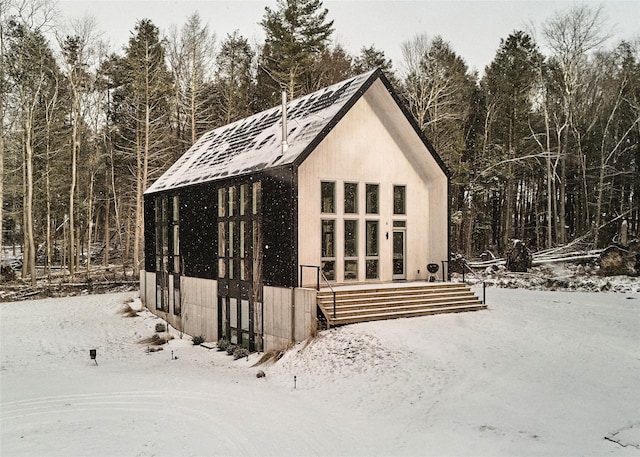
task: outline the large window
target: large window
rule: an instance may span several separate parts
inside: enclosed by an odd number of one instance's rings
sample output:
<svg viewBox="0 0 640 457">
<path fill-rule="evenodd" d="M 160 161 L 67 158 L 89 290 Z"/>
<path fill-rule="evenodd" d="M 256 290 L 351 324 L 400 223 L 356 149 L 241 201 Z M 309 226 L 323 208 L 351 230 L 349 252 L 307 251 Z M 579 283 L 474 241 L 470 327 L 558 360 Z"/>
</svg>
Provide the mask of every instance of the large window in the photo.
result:
<svg viewBox="0 0 640 457">
<path fill-rule="evenodd" d="M 222 218 L 226 216 L 227 199 L 227 195 L 226 188 L 219 188 L 218 191 L 218 217 Z"/>
<path fill-rule="evenodd" d="M 251 259 L 249 258 L 251 241 L 251 226 L 250 221 L 241 220 L 239 227 L 240 232 L 239 236 L 240 246 L 240 280 L 245 281 L 251 280 L 250 276 L 251 266 Z"/>
<path fill-rule="evenodd" d="M 256 336 L 261 334 L 261 322 L 255 318 L 261 306 L 262 296 L 262 245 L 261 226 L 262 204 L 262 187 L 260 182 L 252 182 L 248 181 L 218 189 L 218 320 L 218 331 L 234 343 L 253 350 L 262 347 L 262 343 L 256 340 Z"/>
<path fill-rule="evenodd" d="M 174 302 L 173 311 L 175 315 L 181 315 L 180 274 L 182 273 L 182 269 L 180 251 L 179 222 L 179 196 L 172 196 L 172 214 L 171 218 L 172 222 L 172 250 L 171 254 L 173 257 L 174 289 Z"/>
<path fill-rule="evenodd" d="M 380 238 L 381 222 L 379 218 L 381 210 L 381 185 L 376 183 L 333 181 L 321 181 L 320 197 L 321 215 L 321 268 L 328 280 L 351 281 L 380 279 Z M 397 215 L 405 215 L 407 210 L 406 195 L 406 185 L 394 185 L 392 202 L 388 194 L 382 202 L 385 212 L 391 210 Z"/>
<path fill-rule="evenodd" d="M 156 274 L 156 308 L 168 313 L 173 302 L 173 311 L 176 315 L 180 315 L 180 274 L 182 270 L 180 251 L 179 216 L 179 196 L 158 196 L 155 200 Z M 173 295 L 170 295 L 170 278 L 173 273 Z"/>
<path fill-rule="evenodd" d="M 226 223 L 221 221 L 222 222 L 218 222 L 218 278 L 226 278 L 226 254 L 227 242 L 226 227 Z"/>
<path fill-rule="evenodd" d="M 344 280 L 358 280 L 358 235 L 357 231 L 358 227 L 358 220 L 344 220 Z"/>
<path fill-rule="evenodd" d="M 366 184 L 366 214 L 379 214 L 379 184 Z"/>
<path fill-rule="evenodd" d="M 180 243 L 179 230 L 179 197 L 175 195 L 172 199 L 173 206 L 172 215 L 172 240 L 173 272 L 177 274 L 181 273 Z"/>
<path fill-rule="evenodd" d="M 358 214 L 358 183 L 344 183 L 344 214 Z"/>
<path fill-rule="evenodd" d="M 335 213 L 335 182 L 321 182 L 321 213 Z"/>
<path fill-rule="evenodd" d="M 335 220 L 322 220 L 322 253 L 321 251 L 322 270 L 325 276 L 329 280 L 335 280 Z"/>
<path fill-rule="evenodd" d="M 380 222 L 368 220 L 366 223 L 366 279 L 379 279 L 379 232 L 378 228 Z"/>
<path fill-rule="evenodd" d="M 228 279 L 234 279 L 234 257 L 238 254 L 234 249 L 234 240 L 236 235 L 235 230 L 235 225 L 234 221 L 229 221 L 228 224 Z"/>
<path fill-rule="evenodd" d="M 243 216 L 246 214 L 248 215 L 251 210 L 250 203 L 251 205 L 251 195 L 250 188 L 249 184 L 242 184 L 240 187 L 240 215 Z"/>
<path fill-rule="evenodd" d="M 155 198 L 155 218 L 156 240 L 156 309 L 166 312 L 169 312 L 169 271 L 171 267 L 169 260 L 169 224 L 168 203 L 166 195 Z"/>
<path fill-rule="evenodd" d="M 228 216 L 231 217 L 237 215 L 236 212 L 237 205 L 236 192 L 236 188 L 235 186 L 231 186 L 228 190 L 228 205 L 229 209 Z"/>
<path fill-rule="evenodd" d="M 393 187 L 393 209 L 395 215 L 402 215 L 406 214 L 406 186 L 397 186 L 397 185 Z"/>
</svg>

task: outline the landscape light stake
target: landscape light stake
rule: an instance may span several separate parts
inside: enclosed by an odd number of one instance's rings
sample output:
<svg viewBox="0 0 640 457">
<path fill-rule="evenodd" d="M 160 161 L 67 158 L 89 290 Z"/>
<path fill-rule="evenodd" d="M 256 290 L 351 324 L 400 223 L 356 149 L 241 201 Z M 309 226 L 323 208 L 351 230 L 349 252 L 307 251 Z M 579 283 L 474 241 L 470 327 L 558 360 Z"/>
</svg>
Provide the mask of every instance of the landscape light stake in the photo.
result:
<svg viewBox="0 0 640 457">
<path fill-rule="evenodd" d="M 294 389 L 296 389 L 297 379 L 297 378 L 294 374 Z"/>
<path fill-rule="evenodd" d="M 97 351 L 96 349 L 95 349 L 90 349 L 89 354 L 90 352 L 90 357 L 95 363 L 97 367 L 98 364 L 96 359 Z"/>
</svg>

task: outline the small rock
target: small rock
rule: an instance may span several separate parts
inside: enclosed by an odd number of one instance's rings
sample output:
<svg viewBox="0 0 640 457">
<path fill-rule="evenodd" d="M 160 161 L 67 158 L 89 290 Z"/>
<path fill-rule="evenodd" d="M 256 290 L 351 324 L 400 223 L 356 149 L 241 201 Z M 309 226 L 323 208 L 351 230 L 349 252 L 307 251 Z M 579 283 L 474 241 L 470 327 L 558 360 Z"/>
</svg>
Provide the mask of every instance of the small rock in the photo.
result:
<svg viewBox="0 0 640 457">
<path fill-rule="evenodd" d="M 256 375 L 257 378 L 262 378 L 266 377 L 266 375 L 264 371 L 260 370 L 259 370 Z"/>
</svg>

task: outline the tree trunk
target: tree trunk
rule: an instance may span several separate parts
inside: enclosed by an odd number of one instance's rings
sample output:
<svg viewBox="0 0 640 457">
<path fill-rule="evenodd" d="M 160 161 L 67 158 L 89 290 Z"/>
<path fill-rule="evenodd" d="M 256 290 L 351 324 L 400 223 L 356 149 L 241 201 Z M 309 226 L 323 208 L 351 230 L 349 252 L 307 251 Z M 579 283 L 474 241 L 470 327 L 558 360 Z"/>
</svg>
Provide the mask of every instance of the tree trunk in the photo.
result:
<svg viewBox="0 0 640 457">
<path fill-rule="evenodd" d="M 513 238 L 513 225 L 512 220 L 513 216 L 514 194 L 514 183 L 512 162 L 508 162 L 508 167 L 506 187 L 506 193 L 504 207 L 504 231 L 501 244 L 501 251 L 504 252 L 509 245 L 509 240 Z"/>
<path fill-rule="evenodd" d="M 51 192 L 50 175 L 51 171 L 50 160 L 50 154 L 49 139 L 47 139 L 47 146 L 45 156 L 45 189 L 46 211 L 46 261 L 45 274 L 50 281 L 52 257 L 52 252 L 51 213 Z"/>
<path fill-rule="evenodd" d="M 195 53 L 195 45 L 194 47 L 194 52 L 191 59 L 192 65 L 191 71 L 190 86 L 190 108 L 191 130 L 191 144 L 195 144 L 197 139 L 196 134 L 196 120 L 197 116 L 196 109 L 196 85 L 195 62 L 196 58 Z"/>
<path fill-rule="evenodd" d="M 110 202 L 111 200 L 107 192 L 105 200 L 104 229 L 104 247 L 103 262 L 103 266 L 107 267 L 109 264 L 110 237 Z M 105 189 L 108 188 L 108 171 L 105 171 Z"/>
<path fill-rule="evenodd" d="M 92 236 L 94 195 L 93 197 L 94 183 L 94 173 L 90 170 L 89 183 L 88 208 L 87 211 L 87 256 L 86 271 L 87 279 L 91 278 L 90 277 L 90 273 L 92 252 Z"/>
<path fill-rule="evenodd" d="M 4 237 L 3 227 L 4 185 L 4 132 L 3 128 L 4 112 L 4 94 L 0 94 L 0 262 L 4 253 L 3 239 Z M 3 44 L 0 42 L 0 51 L 3 51 Z M 0 281 L 2 278 L 2 273 L 0 268 Z M 3 56 L 3 52 L 0 52 L 0 57 Z M 0 33 L 0 40 L 1 40 L 2 33 Z M 2 77 L 1 72 L 0 77 Z"/>
<path fill-rule="evenodd" d="M 566 216 L 566 159 L 563 155 L 560 159 L 560 168 L 561 168 L 559 192 L 559 206 L 558 210 L 559 228 L 557 235 L 560 244 L 566 244 L 566 229 L 567 225 Z"/>
<path fill-rule="evenodd" d="M 30 277 L 32 286 L 36 286 L 35 251 L 35 242 L 33 230 L 33 164 L 32 133 L 32 125 L 30 119 L 25 128 L 27 137 L 25 145 L 26 159 L 26 179 L 25 206 L 24 210 L 25 214 L 25 231 L 26 229 L 25 249 L 27 252 L 27 256 L 23 256 L 23 269 L 25 264 Z M 24 261 L 28 258 L 28 262 Z"/>
<path fill-rule="evenodd" d="M 126 259 L 128 259 L 130 254 L 131 242 L 131 211 L 128 211 L 128 214 L 126 218 L 125 227 L 125 236 L 124 263 L 123 261 L 124 278 L 127 279 L 126 263 Z"/>
<path fill-rule="evenodd" d="M 543 106 L 545 127 L 546 147 L 546 175 L 547 197 L 547 203 L 546 208 L 547 208 L 546 241 L 546 247 L 551 248 L 553 243 L 552 236 L 553 209 L 552 205 L 553 199 L 553 190 L 552 185 L 554 178 L 552 173 L 551 160 L 550 131 L 549 116 L 546 102 Z"/>
<path fill-rule="evenodd" d="M 71 181 L 69 193 L 69 254 L 68 258 L 69 262 L 69 272 L 71 280 L 73 281 L 75 273 L 75 258 L 74 254 L 75 246 L 75 218 L 74 209 L 76 182 L 77 164 L 77 152 L 78 132 L 77 128 L 78 120 L 77 100 L 74 93 L 74 97 L 72 111 L 72 144 L 71 150 L 72 154 L 71 161 Z"/>
<path fill-rule="evenodd" d="M 137 151 L 136 190 L 136 200 L 134 212 L 134 230 L 132 267 L 134 271 L 134 276 L 138 265 L 139 252 L 140 220 L 140 210 L 142 203 L 142 167 L 143 157 L 142 159 L 143 151 L 141 150 L 140 139 L 140 134 L 136 133 L 138 138 L 136 147 Z M 129 236 L 127 236 L 127 240 L 129 240 Z"/>
<path fill-rule="evenodd" d="M 23 237 L 22 246 L 22 258 L 23 262 L 21 272 L 21 278 L 25 280 L 28 276 L 29 265 L 28 246 L 28 235 L 27 207 L 28 205 L 27 200 L 28 196 L 27 189 L 27 151 L 26 145 L 27 137 L 25 128 L 23 135 L 23 146 L 22 169 L 22 197 L 23 201 L 22 210 L 22 233 Z"/>
<path fill-rule="evenodd" d="M 111 171 L 110 175 L 111 179 L 111 188 L 113 197 L 114 205 L 115 228 L 116 228 L 118 236 L 118 243 L 120 250 L 124 246 L 123 239 L 119 207 L 116 188 L 115 167 L 113 157 L 113 152 L 114 151 L 110 150 L 110 157 Z M 127 257 L 123 257 L 123 261 Z"/>
</svg>

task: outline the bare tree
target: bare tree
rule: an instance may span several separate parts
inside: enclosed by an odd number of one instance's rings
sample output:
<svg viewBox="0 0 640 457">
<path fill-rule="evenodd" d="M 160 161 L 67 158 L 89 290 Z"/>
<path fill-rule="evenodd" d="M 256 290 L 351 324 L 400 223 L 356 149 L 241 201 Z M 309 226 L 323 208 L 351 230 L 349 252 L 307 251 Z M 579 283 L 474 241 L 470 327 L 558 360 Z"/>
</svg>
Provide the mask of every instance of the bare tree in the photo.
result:
<svg viewBox="0 0 640 457">
<path fill-rule="evenodd" d="M 608 39 L 610 35 L 606 29 L 606 18 L 602 7 L 593 9 L 586 5 L 580 5 L 565 11 L 558 12 L 544 24 L 543 32 L 546 42 L 558 64 L 561 74 L 562 96 L 562 107 L 563 111 L 559 129 L 563 134 L 560 138 L 560 176 L 559 241 L 563 243 L 567 242 L 566 198 L 568 145 L 570 133 L 576 134 L 575 115 L 576 96 L 581 83 L 581 71 L 588 53 L 601 45 Z M 581 156 L 576 158 L 581 170 L 584 184 L 586 180 L 585 158 Z M 589 219 L 589 204 L 585 201 L 586 218 Z M 583 188 L 584 198 L 586 198 L 586 189 Z"/>
<path fill-rule="evenodd" d="M 135 188 L 133 254 L 133 262 L 134 276 L 138 275 L 140 267 L 143 261 L 141 248 L 143 236 L 144 218 L 143 194 L 147 187 L 150 176 L 155 176 L 167 165 L 166 160 L 169 152 L 168 143 L 168 102 L 169 90 L 172 85 L 171 76 L 165 64 L 165 53 L 158 29 L 150 20 L 145 19 L 138 22 L 136 26 L 136 33 L 130 38 L 124 61 L 125 81 L 123 95 L 129 107 L 127 121 L 131 134 L 125 146 L 136 155 L 133 169 Z"/>
<path fill-rule="evenodd" d="M 200 134 L 211 126 L 210 108 L 207 104 L 213 76 L 213 63 L 215 59 L 215 34 L 211 33 L 207 24 L 203 24 L 197 11 L 189 17 L 179 33 L 176 28 L 171 29 L 167 46 L 167 57 L 174 81 L 174 115 L 180 131 L 182 126 L 185 131 L 184 139 L 187 146 L 194 144 Z"/>
<path fill-rule="evenodd" d="M 22 277 L 30 277 L 32 285 L 37 282 L 35 265 L 36 249 L 34 227 L 34 160 L 39 132 L 39 122 L 43 99 L 47 100 L 51 95 L 52 76 L 58 69 L 47 42 L 42 32 L 42 28 L 48 19 L 48 4 L 25 3 L 17 5 L 9 28 L 4 32 L 5 58 L 3 64 L 6 72 L 5 76 L 10 80 L 15 94 L 20 125 L 22 133 L 21 144 L 23 155 L 23 222 L 24 244 Z"/>
<path fill-rule="evenodd" d="M 4 215 L 3 211 L 4 205 L 4 175 L 5 135 L 5 121 L 6 103 L 5 101 L 8 90 L 5 73 L 5 42 L 4 38 L 5 30 L 5 21 L 7 17 L 7 13 L 9 8 L 9 1 L 5 0 L 0 0 L 0 263 L 4 254 L 3 247 L 4 234 L 3 227 L 3 221 Z M 2 275 L 2 271 L 0 269 L 0 279 Z"/>
<path fill-rule="evenodd" d="M 474 83 L 468 77 L 466 64 L 451 48 L 449 44 L 439 36 L 430 39 L 423 34 L 403 44 L 402 49 L 404 60 L 404 89 L 403 94 L 407 101 L 411 112 L 415 117 L 421 130 L 426 132 L 437 150 L 450 147 L 450 141 L 461 141 L 448 131 L 451 123 L 459 122 L 465 119 L 469 92 Z"/>
</svg>

